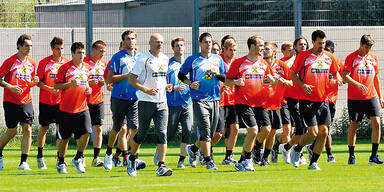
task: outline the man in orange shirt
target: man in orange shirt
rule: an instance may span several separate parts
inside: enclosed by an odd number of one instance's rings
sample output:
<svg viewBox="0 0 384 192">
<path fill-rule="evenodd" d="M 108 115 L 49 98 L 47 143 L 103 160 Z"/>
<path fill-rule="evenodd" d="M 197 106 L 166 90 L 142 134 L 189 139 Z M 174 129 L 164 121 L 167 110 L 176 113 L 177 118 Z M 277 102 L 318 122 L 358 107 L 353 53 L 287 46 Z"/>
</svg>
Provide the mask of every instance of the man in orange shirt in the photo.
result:
<svg viewBox="0 0 384 192">
<path fill-rule="evenodd" d="M 102 143 L 102 127 L 104 120 L 104 94 L 103 87 L 105 83 L 103 76 L 106 69 L 106 63 L 103 57 L 106 50 L 106 45 L 103 41 L 99 40 L 94 42 L 92 46 L 92 50 L 91 55 L 84 58 L 84 62 L 88 64 L 90 68 L 89 78 L 88 83 L 92 89 L 92 93 L 87 98 L 89 110 L 91 118 L 91 122 L 93 129 L 93 139 L 94 155 L 92 163 L 92 166 L 97 167 L 103 166 L 103 161 L 100 160 L 99 156 Z"/>
<path fill-rule="evenodd" d="M 338 70 L 338 66 L 334 57 L 330 52 L 324 51 L 326 36 L 324 32 L 320 30 L 317 30 L 312 33 L 312 38 L 313 48 L 309 50 L 300 53 L 296 58 L 291 71 L 291 79 L 302 89 L 299 89 L 300 99 L 299 104 L 300 112 L 302 116 L 304 125 L 307 129 L 307 133 L 302 136 L 298 144 L 291 153 L 291 162 L 294 167 L 299 167 L 300 153 L 303 147 L 309 142 L 317 137 L 317 138 L 310 163 L 308 167 L 309 170 L 320 170 L 317 161 L 324 147 L 327 135 L 328 135 L 328 127 L 331 121 L 329 107 L 327 100 L 327 95 L 326 90 L 329 80 L 329 73 L 335 76 Z M 338 78 L 338 84 L 341 85 L 341 78 Z"/>
<path fill-rule="evenodd" d="M 64 159 L 68 146 L 69 140 L 73 133 L 77 144 L 77 153 L 71 163 L 76 169 L 77 172 L 81 173 L 85 173 L 85 166 L 83 153 L 88 143 L 90 135 L 92 131 L 90 126 L 91 122 L 89 111 L 88 109 L 87 96 L 91 94 L 92 90 L 89 86 L 88 81 L 89 69 L 89 65 L 83 62 L 85 55 L 85 46 L 80 42 L 76 42 L 71 45 L 72 61 L 68 62 L 60 67 L 56 78 L 54 82 L 54 88 L 62 90 L 61 102 L 59 107 L 61 115 L 59 122 L 59 126 L 60 128 L 58 133 L 61 140 L 59 146 L 59 153 L 57 169 L 60 174 L 67 174 L 66 164 L 64 163 Z"/>
<path fill-rule="evenodd" d="M 30 88 L 38 83 L 38 79 L 35 75 L 35 63 L 33 59 L 28 56 L 32 48 L 32 37 L 23 33 L 17 40 L 17 46 L 18 52 L 6 60 L 0 68 L 0 86 L 4 88 L 4 95 L 3 100 L 4 114 L 7 128 L 7 131 L 0 138 L 0 170 L 4 169 L 3 161 L 4 159 L 2 152 L 7 143 L 17 134 L 17 127 L 19 123 L 21 123 L 23 136 L 21 144 L 21 160 L 17 170 L 31 170 L 27 162 L 27 158 L 30 150 L 32 139 L 31 137 L 32 133 L 32 125 L 34 121 L 34 114 L 32 102 L 32 98 L 30 94 Z"/>
<path fill-rule="evenodd" d="M 62 56 L 64 49 L 64 42 L 62 38 L 58 37 L 54 37 L 50 44 L 52 52 L 52 55 L 47 57 L 40 61 L 38 67 L 37 71 L 37 75 L 40 81 L 37 85 L 40 89 L 39 100 L 39 122 L 41 126 L 38 133 L 37 140 L 38 148 L 37 163 L 39 169 L 47 169 L 46 165 L 44 161 L 43 152 L 43 148 L 45 144 L 46 137 L 49 127 L 50 123 L 56 123 L 56 129 L 59 129 L 58 125 L 59 111 L 59 104 L 61 100 L 61 91 L 53 87 L 54 81 L 56 77 L 59 67 L 70 60 Z M 56 135 L 56 145 L 58 149 L 59 139 L 57 133 Z"/>
<path fill-rule="evenodd" d="M 344 82 L 348 83 L 348 110 L 350 121 L 350 126 L 348 130 L 348 139 L 349 157 L 348 164 L 356 164 L 356 158 L 355 160 L 354 150 L 356 139 L 356 130 L 364 115 L 370 119 L 372 124 L 372 134 L 371 132 L 372 150 L 369 160 L 369 164 L 383 164 L 383 162 L 378 155 L 377 152 L 380 141 L 381 128 L 380 121 L 380 107 L 384 108 L 384 101 L 381 94 L 378 65 L 378 61 L 377 56 L 370 52 L 374 42 L 372 35 L 362 35 L 360 42 L 360 46 L 358 50 L 348 55 L 345 61 L 345 64 L 343 72 L 343 78 Z"/>
</svg>

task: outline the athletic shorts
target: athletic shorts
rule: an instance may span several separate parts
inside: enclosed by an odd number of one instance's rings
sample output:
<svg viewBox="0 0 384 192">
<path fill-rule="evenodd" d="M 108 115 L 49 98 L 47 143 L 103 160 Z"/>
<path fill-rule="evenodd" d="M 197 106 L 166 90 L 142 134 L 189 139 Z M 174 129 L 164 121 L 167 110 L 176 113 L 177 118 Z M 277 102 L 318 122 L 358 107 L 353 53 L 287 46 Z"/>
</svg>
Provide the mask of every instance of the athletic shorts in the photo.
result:
<svg viewBox="0 0 384 192">
<path fill-rule="evenodd" d="M 376 97 L 368 100 L 352 100 L 348 99 L 348 109 L 349 117 L 350 121 L 359 122 L 363 121 L 362 120 L 364 115 L 368 118 L 378 116 L 376 117 L 380 117 L 380 108 L 379 103 L 377 98 Z"/>
<path fill-rule="evenodd" d="M 239 125 L 241 127 L 249 128 L 254 127 L 259 127 L 259 130 L 262 126 L 266 126 L 271 125 L 271 123 L 268 110 L 261 107 L 253 107 L 246 105 L 241 104 L 235 104 L 237 115 L 238 113 Z"/>
<path fill-rule="evenodd" d="M 274 129 L 281 129 L 282 127 L 282 121 L 281 114 L 280 110 L 268 110 L 270 122 L 271 122 L 271 128 Z"/>
<path fill-rule="evenodd" d="M 60 116 L 59 104 L 55 105 L 51 105 L 39 102 L 39 124 L 42 126 L 49 126 L 49 124 L 54 123 L 58 123 L 58 119 Z"/>
<path fill-rule="evenodd" d="M 334 120 L 336 109 L 336 103 L 329 103 L 329 107 L 331 118 L 331 124 Z"/>
<path fill-rule="evenodd" d="M 103 125 L 104 119 L 104 102 L 97 104 L 88 104 L 91 120 L 92 127 L 93 126 L 98 125 Z"/>
<path fill-rule="evenodd" d="M 66 139 L 70 138 L 74 133 L 74 137 L 76 140 L 78 139 L 83 135 L 87 133 L 91 133 L 92 132 L 90 115 L 89 110 L 87 110 L 77 113 L 69 113 L 61 111 L 60 110 L 61 115 L 59 119 L 59 128 L 58 135 L 60 139 Z"/>
<path fill-rule="evenodd" d="M 167 140 L 168 142 L 172 140 L 176 134 L 178 130 L 179 126 L 179 122 L 181 125 L 181 142 L 184 143 L 189 143 L 192 130 L 193 112 L 192 105 L 189 105 L 185 106 L 169 106 L 168 109 L 169 110 L 168 117 L 167 136 Z"/>
<path fill-rule="evenodd" d="M 217 127 L 219 116 L 219 106 L 218 101 L 201 101 L 193 100 L 193 108 L 194 122 L 197 125 L 199 134 L 200 141 L 210 141 Z"/>
<path fill-rule="evenodd" d="M 115 98 L 111 98 L 111 107 L 113 123 L 113 129 L 118 132 L 120 131 L 123 124 L 127 124 L 128 129 L 137 129 L 138 127 L 138 102 L 137 100 L 133 101 L 129 100 L 123 100 Z"/>
<path fill-rule="evenodd" d="M 296 135 L 303 135 L 305 134 L 307 130 L 304 124 L 302 115 L 300 113 L 299 104 L 299 100 L 290 98 L 285 98 L 287 102 L 290 118 L 291 126 L 295 128 L 294 133 Z"/>
<path fill-rule="evenodd" d="M 300 100 L 300 111 L 303 117 L 304 125 L 307 128 L 311 126 L 322 125 L 330 125 L 331 121 L 331 118 L 328 101 L 323 101 L 317 102 L 305 100 Z"/>
<path fill-rule="evenodd" d="M 290 113 L 288 107 L 288 105 L 284 103 L 281 103 L 281 110 L 280 108 L 281 120 L 283 125 L 287 124 L 291 124 Z"/>
<path fill-rule="evenodd" d="M 13 128 L 17 128 L 18 123 L 24 123 L 32 125 L 34 122 L 34 112 L 32 102 L 27 104 L 21 105 L 16 104 L 9 102 L 3 102 L 4 114 L 7 128 L 11 129 Z"/>
<path fill-rule="evenodd" d="M 230 130 L 230 125 L 234 124 L 238 124 L 238 119 L 236 111 L 235 106 L 223 106 L 219 107 L 219 117 L 218 124 L 216 129 L 216 133 L 217 132 L 223 133 L 224 129 L 225 129 L 226 136 L 228 132 L 228 135 Z"/>
</svg>

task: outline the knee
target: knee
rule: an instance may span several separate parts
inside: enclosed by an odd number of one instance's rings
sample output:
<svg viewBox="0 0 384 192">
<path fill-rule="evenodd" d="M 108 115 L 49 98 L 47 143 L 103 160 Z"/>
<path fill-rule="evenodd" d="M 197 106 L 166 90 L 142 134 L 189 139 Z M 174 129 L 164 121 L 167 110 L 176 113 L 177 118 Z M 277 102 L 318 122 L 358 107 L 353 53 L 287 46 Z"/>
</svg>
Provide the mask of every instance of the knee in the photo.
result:
<svg viewBox="0 0 384 192">
<path fill-rule="evenodd" d="M 257 128 L 248 128 L 247 130 L 247 134 L 252 137 L 256 137 L 258 132 Z"/>
<path fill-rule="evenodd" d="M 14 137 L 17 133 L 17 128 L 12 128 L 14 129 L 8 129 L 7 132 L 10 137 Z"/>
<path fill-rule="evenodd" d="M 219 132 L 215 132 L 215 137 L 220 138 L 223 136 L 223 133 Z"/>
<path fill-rule="evenodd" d="M 315 129 L 313 128 L 309 130 L 308 133 L 312 138 L 313 136 L 313 138 L 318 136 L 319 132 L 318 129 Z"/>
<path fill-rule="evenodd" d="M 324 137 L 325 139 L 328 135 L 328 129 L 327 128 L 323 128 L 319 130 L 318 135 L 320 137 Z"/>
</svg>

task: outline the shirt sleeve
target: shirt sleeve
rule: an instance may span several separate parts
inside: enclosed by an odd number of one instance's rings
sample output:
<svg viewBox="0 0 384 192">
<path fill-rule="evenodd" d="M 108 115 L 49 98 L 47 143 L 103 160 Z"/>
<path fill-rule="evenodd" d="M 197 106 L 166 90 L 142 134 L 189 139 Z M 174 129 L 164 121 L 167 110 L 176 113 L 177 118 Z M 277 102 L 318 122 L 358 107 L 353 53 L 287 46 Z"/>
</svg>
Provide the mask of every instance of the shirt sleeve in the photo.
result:
<svg viewBox="0 0 384 192">
<path fill-rule="evenodd" d="M 302 52 L 300 53 L 299 53 L 295 60 L 293 65 L 291 69 L 293 71 L 296 73 L 300 73 L 300 72 L 304 66 L 304 62 L 302 61 L 304 61 L 303 56 L 304 53 Z"/>
<path fill-rule="evenodd" d="M 111 71 L 115 73 L 116 74 L 120 74 L 119 72 L 120 64 L 120 60 L 117 59 L 116 55 L 115 55 L 111 58 L 109 68 L 108 66 L 108 71 Z"/>
<path fill-rule="evenodd" d="M 225 63 L 221 57 L 219 55 L 220 59 L 220 64 L 219 71 L 222 75 L 223 74 L 227 73 L 227 69 L 226 68 Z"/>
<path fill-rule="evenodd" d="M 241 64 L 242 60 L 242 58 L 240 58 L 235 60 L 234 60 L 230 66 L 230 67 L 227 73 L 226 72 L 226 77 L 230 79 L 236 79 L 238 78 L 239 70 L 239 65 Z"/>
<path fill-rule="evenodd" d="M 13 63 L 11 59 L 6 59 L 8 60 L 4 61 L 3 65 L 1 65 L 0 70 L 0 77 L 2 77 L 6 76 L 6 75 L 10 70 L 11 67 Z"/>
<path fill-rule="evenodd" d="M 37 72 L 37 76 L 38 76 L 40 81 L 44 82 L 44 78 L 45 68 L 47 64 L 46 60 L 44 59 L 40 61 L 38 67 Z"/>
<path fill-rule="evenodd" d="M 103 75 L 104 79 L 106 79 L 108 75 L 108 73 L 111 63 L 111 61 L 109 61 L 106 67 L 106 70 L 104 70 L 104 74 Z"/>
<path fill-rule="evenodd" d="M 66 79 L 65 81 L 65 75 L 68 68 L 66 64 L 64 65 L 63 65 L 59 68 L 58 72 L 54 81 L 54 83 L 65 83 Z"/>
<path fill-rule="evenodd" d="M 134 65 L 133 69 L 132 69 L 131 73 L 135 75 L 140 76 L 140 75 L 143 71 L 145 64 L 145 60 L 147 60 L 147 58 L 139 58 Z"/>
<path fill-rule="evenodd" d="M 343 71 L 351 72 L 352 70 L 352 64 L 354 57 L 353 58 L 352 54 L 351 54 L 347 56 L 345 61 Z"/>
<path fill-rule="evenodd" d="M 180 72 L 186 75 L 193 70 L 192 69 L 193 56 L 189 56 L 182 65 L 180 69 Z"/>
</svg>

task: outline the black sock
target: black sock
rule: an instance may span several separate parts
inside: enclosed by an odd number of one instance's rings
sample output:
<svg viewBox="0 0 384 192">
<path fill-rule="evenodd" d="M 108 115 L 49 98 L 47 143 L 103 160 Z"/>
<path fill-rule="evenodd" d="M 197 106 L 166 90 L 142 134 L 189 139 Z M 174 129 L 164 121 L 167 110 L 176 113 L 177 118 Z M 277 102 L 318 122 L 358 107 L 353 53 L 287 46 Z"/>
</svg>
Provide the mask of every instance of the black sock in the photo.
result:
<svg viewBox="0 0 384 192">
<path fill-rule="evenodd" d="M 0 149 L 0 157 L 4 156 L 3 155 L 3 149 Z"/>
<path fill-rule="evenodd" d="M 57 152 L 57 156 L 56 156 L 58 160 L 59 158 L 59 152 Z"/>
<path fill-rule="evenodd" d="M 27 161 L 28 154 L 21 154 L 21 159 L 20 164 L 21 166 L 21 162 L 22 163 Z"/>
<path fill-rule="evenodd" d="M 94 148 L 94 158 L 95 160 L 98 156 L 99 158 L 100 150 L 102 149 L 98 148 Z"/>
<path fill-rule="evenodd" d="M 275 151 L 278 151 L 279 149 L 279 145 L 282 144 L 278 141 L 276 141 L 276 143 L 274 145 L 272 149 Z"/>
<path fill-rule="evenodd" d="M 205 157 L 204 156 L 204 160 L 207 164 L 211 159 L 211 157 L 209 156 Z"/>
<path fill-rule="evenodd" d="M 312 165 L 312 163 L 317 162 L 320 155 L 315 153 L 313 153 L 311 160 L 310 165 Z"/>
<path fill-rule="evenodd" d="M 310 149 L 313 151 L 315 144 L 317 140 L 317 137 L 310 146 Z"/>
<path fill-rule="evenodd" d="M 76 156 L 75 154 L 74 160 L 78 160 L 78 159 L 83 157 L 83 152 L 77 151 Z"/>
<path fill-rule="evenodd" d="M 162 161 L 159 161 L 158 163 L 158 167 L 162 167 L 160 166 L 164 165 L 166 164 Z"/>
<path fill-rule="evenodd" d="M 244 161 L 245 159 L 245 158 L 242 154 L 239 161 L 239 163 L 240 163 Z"/>
<path fill-rule="evenodd" d="M 372 157 L 377 155 L 378 148 L 379 144 L 377 143 L 372 143 L 372 150 L 371 155 Z"/>
<path fill-rule="evenodd" d="M 327 155 L 328 156 L 332 155 L 331 148 L 326 147 L 326 151 Z"/>
<path fill-rule="evenodd" d="M 128 150 L 129 153 L 131 151 L 131 147 L 129 145 Z"/>
<path fill-rule="evenodd" d="M 271 151 L 271 149 L 269 149 L 265 148 L 264 151 L 263 155 L 263 159 L 267 159 Z"/>
<path fill-rule="evenodd" d="M 117 156 L 116 155 L 120 156 L 121 152 L 121 149 L 118 147 L 117 146 L 115 153 L 116 158 Z"/>
<path fill-rule="evenodd" d="M 111 155 L 112 153 L 112 147 L 107 147 L 106 153 L 107 155 Z"/>
<path fill-rule="evenodd" d="M 64 164 L 64 157 L 58 157 L 58 165 L 63 164 Z"/>
<path fill-rule="evenodd" d="M 354 150 L 355 146 L 348 146 L 349 154 L 350 158 L 352 156 L 356 156 L 354 154 Z"/>
<path fill-rule="evenodd" d="M 43 156 L 43 147 L 38 147 L 38 151 L 37 158 L 42 158 Z"/>
<path fill-rule="evenodd" d="M 133 162 L 136 160 L 136 155 L 131 154 L 129 157 L 129 159 L 132 163 Z"/>
<path fill-rule="evenodd" d="M 302 152 L 301 151 L 303 147 L 299 145 L 296 145 L 294 149 L 294 151 L 298 152 Z"/>
<path fill-rule="evenodd" d="M 211 146 L 210 149 L 211 156 L 213 159 L 213 146 Z"/>
<path fill-rule="evenodd" d="M 191 146 L 191 151 L 195 153 L 197 152 L 199 148 L 194 144 Z"/>
<path fill-rule="evenodd" d="M 262 143 L 260 143 L 256 138 L 255 147 L 254 145 L 254 150 L 260 150 Z"/>
<path fill-rule="evenodd" d="M 126 151 L 122 151 L 122 153 L 123 159 L 127 159 L 128 155 L 128 152 Z"/>
<path fill-rule="evenodd" d="M 293 147 L 288 143 L 287 142 L 284 146 L 284 148 L 287 152 L 288 151 Z"/>
<path fill-rule="evenodd" d="M 251 157 L 251 152 L 248 152 L 244 151 L 244 158 L 246 159 L 250 159 Z"/>
<path fill-rule="evenodd" d="M 181 155 L 180 154 L 178 162 L 183 162 L 184 161 L 186 157 Z"/>
<path fill-rule="evenodd" d="M 139 159 L 139 153 L 136 153 L 136 158 Z"/>
<path fill-rule="evenodd" d="M 225 160 L 226 159 L 228 159 L 232 154 L 232 150 L 226 150 Z"/>
</svg>

